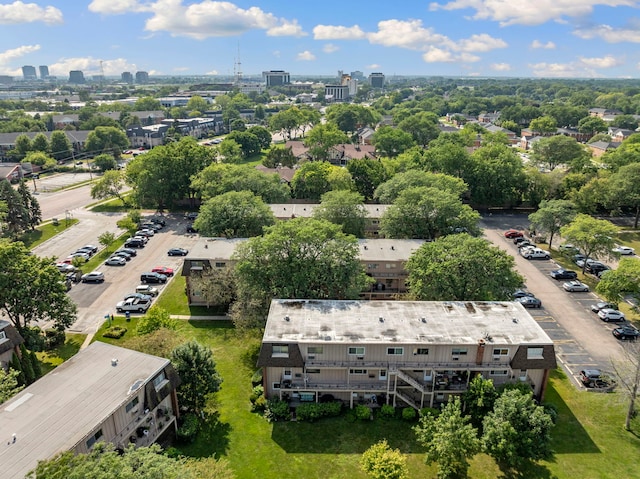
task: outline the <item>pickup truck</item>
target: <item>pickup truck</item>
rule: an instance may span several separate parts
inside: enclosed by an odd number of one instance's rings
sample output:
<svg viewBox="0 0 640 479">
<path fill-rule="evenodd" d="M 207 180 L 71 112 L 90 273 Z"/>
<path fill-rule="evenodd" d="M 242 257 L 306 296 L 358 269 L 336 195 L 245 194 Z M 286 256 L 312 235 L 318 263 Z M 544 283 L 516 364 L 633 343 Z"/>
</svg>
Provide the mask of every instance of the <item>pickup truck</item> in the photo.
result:
<svg viewBox="0 0 640 479">
<path fill-rule="evenodd" d="M 151 305 L 151 301 L 137 298 L 132 298 L 127 300 L 118 302 L 116 306 L 116 310 L 118 313 L 127 312 L 137 312 L 142 313 L 147 311 Z"/>
</svg>

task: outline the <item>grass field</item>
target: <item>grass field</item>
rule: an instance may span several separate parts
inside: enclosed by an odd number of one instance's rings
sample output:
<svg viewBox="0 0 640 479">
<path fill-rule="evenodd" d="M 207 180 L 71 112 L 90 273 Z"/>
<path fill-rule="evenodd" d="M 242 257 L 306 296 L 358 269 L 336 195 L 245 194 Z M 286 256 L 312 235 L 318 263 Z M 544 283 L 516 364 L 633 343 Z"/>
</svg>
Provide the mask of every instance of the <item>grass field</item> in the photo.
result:
<svg viewBox="0 0 640 479">
<path fill-rule="evenodd" d="M 155 303 L 157 306 L 161 307 L 173 315 L 203 316 L 216 315 L 225 315 L 227 310 L 214 307 L 208 308 L 201 306 L 192 306 L 188 305 L 186 290 L 186 278 L 182 276 L 181 271 L 176 273 L 173 279 L 163 291 Z"/>
<path fill-rule="evenodd" d="M 43 352 L 35 353 L 40 361 L 43 375 L 51 371 L 77 353 L 82 345 L 86 337 L 84 334 L 72 333 L 67 332 L 65 343 L 52 350 Z"/>
<path fill-rule="evenodd" d="M 260 340 L 257 334 L 238 333 L 227 321 L 181 321 L 175 334 L 183 340 L 194 339 L 211 347 L 223 381 L 221 389 L 215 396 L 213 407 L 217 412 L 193 444 L 178 447 L 184 455 L 198 457 L 214 455 L 228 459 L 238 478 L 292 479 L 304 478 L 366 478 L 358 464 L 361 453 L 378 440 L 384 439 L 407 455 L 410 477 L 435 477 L 436 467 L 423 464 L 424 454 L 411 429 L 412 424 L 398 419 L 351 422 L 346 416 L 322 420 L 314 424 L 290 422 L 269 424 L 260 416 L 250 412 L 251 375 L 254 371 Z M 622 393 L 600 394 L 577 390 L 562 372 L 557 371 L 552 374 L 546 400 L 556 406 L 559 412 L 558 423 L 553 432 L 554 457 L 552 461 L 535 464 L 518 474 L 504 474 L 490 457 L 481 454 L 472 459 L 469 477 L 481 479 L 516 477 L 537 479 L 622 478 L 638 477 L 637 458 L 640 447 L 640 421 L 635 419 L 633 434 L 623 430 L 626 404 Z M 130 328 L 122 340 L 105 340 L 113 344 L 122 344 L 135 334 L 135 318 L 128 324 L 121 317 L 114 322 Z M 103 340 L 99 331 L 95 339 Z"/>
<path fill-rule="evenodd" d="M 35 247 L 67 229 L 78 223 L 78 219 L 68 219 L 70 220 L 60 219 L 57 226 L 50 222 L 39 226 L 33 231 L 29 231 L 23 234 L 18 241 L 22 241 L 29 250 Z"/>
</svg>

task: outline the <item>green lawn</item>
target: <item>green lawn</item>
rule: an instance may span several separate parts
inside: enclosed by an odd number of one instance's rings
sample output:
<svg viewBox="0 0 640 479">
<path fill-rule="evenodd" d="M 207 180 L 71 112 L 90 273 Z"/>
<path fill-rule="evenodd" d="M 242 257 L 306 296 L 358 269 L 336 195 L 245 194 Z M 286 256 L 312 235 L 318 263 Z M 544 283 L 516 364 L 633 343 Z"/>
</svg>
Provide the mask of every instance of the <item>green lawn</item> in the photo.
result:
<svg viewBox="0 0 640 479">
<path fill-rule="evenodd" d="M 346 416 L 322 420 L 316 423 L 268 423 L 260 416 L 250 412 L 249 396 L 251 389 L 250 377 L 254 371 L 260 339 L 258 335 L 238 332 L 227 321 L 181 321 L 175 334 L 184 340 L 193 338 L 212 348 L 219 372 L 223 379 L 222 388 L 213 401 L 217 413 L 193 444 L 177 446 L 184 455 L 197 457 L 214 455 L 228 459 L 238 478 L 297 479 L 301 477 L 324 478 L 366 478 L 357 465 L 362 452 L 379 440 L 384 439 L 407 454 L 410 477 L 434 477 L 437 468 L 423 464 L 424 454 L 411 429 L 412 424 L 397 420 L 376 419 L 372 422 L 350 422 Z M 636 459 L 640 446 L 639 437 L 622 429 L 627 405 L 621 393 L 603 394 L 578 391 L 560 371 L 552 373 L 546 401 L 555 404 L 559 412 L 558 423 L 553 433 L 554 460 L 535 465 L 515 476 L 503 475 L 492 459 L 484 454 L 473 459 L 469 477 L 483 479 L 510 477 L 550 479 L 637 477 Z M 114 323 L 129 327 L 129 331 L 122 340 L 105 340 L 113 344 L 121 344 L 135 334 L 135 318 L 130 324 L 117 317 Z M 640 420 L 634 424 L 635 434 L 640 435 Z M 100 330 L 96 336 L 96 340 L 103 340 Z"/>
<path fill-rule="evenodd" d="M 43 352 L 35 353 L 40 361 L 43 375 L 46 374 L 76 354 L 80 349 L 86 337 L 84 334 L 72 333 L 66 333 L 66 339 L 64 344 L 52 350 Z"/>
<path fill-rule="evenodd" d="M 113 199 L 111 200 L 98 202 L 88 205 L 88 209 L 95 212 L 105 212 L 109 213 L 120 212 L 126 213 L 131 209 L 131 205 L 125 204 L 119 199 Z"/>
<path fill-rule="evenodd" d="M 73 219 L 67 220 L 63 219 L 59 219 L 58 225 L 56 226 L 51 222 L 37 227 L 34 231 L 29 231 L 22 235 L 18 240 L 23 242 L 28 249 L 32 249 L 68 228 L 78 223 L 78 219 Z"/>
<path fill-rule="evenodd" d="M 189 306 L 186 293 L 186 281 L 185 277 L 181 275 L 181 270 L 180 270 L 166 287 L 154 304 L 161 307 L 173 315 L 205 316 L 218 315 L 226 315 L 226 308 L 222 308 L 216 307 L 208 308 L 201 306 Z"/>
</svg>

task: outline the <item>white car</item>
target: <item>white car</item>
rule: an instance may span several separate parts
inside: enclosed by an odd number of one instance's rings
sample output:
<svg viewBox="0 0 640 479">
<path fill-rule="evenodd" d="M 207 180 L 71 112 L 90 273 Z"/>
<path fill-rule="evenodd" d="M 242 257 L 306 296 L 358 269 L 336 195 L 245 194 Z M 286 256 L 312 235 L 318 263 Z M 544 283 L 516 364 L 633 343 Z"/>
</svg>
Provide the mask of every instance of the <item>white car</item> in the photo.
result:
<svg viewBox="0 0 640 479">
<path fill-rule="evenodd" d="M 564 289 L 569 292 L 589 292 L 589 286 L 577 280 L 566 282 L 563 285 L 563 289 Z"/>
<path fill-rule="evenodd" d="M 636 251 L 632 248 L 627 246 L 618 246 L 614 248 L 613 247 L 612 251 L 621 255 L 634 255 Z"/>
<path fill-rule="evenodd" d="M 135 312 L 142 313 L 147 311 L 151 305 L 151 301 L 147 300 L 143 300 L 139 299 L 129 299 L 125 301 L 121 301 L 116 304 L 116 310 L 118 313 L 127 312 Z"/>
<path fill-rule="evenodd" d="M 145 284 L 143 284 L 136 287 L 136 293 L 140 293 L 146 295 L 152 296 L 153 297 L 158 296 L 159 292 L 158 288 Z"/>
<path fill-rule="evenodd" d="M 105 265 L 114 266 L 122 266 L 126 265 L 126 261 L 123 257 L 117 256 L 112 256 L 105 261 Z"/>
<path fill-rule="evenodd" d="M 550 259 L 550 255 L 548 251 L 538 248 L 525 248 L 520 251 L 520 254 L 528 260 L 535 259 Z"/>
<path fill-rule="evenodd" d="M 104 277 L 104 273 L 103 273 L 99 271 L 94 271 L 94 272 L 83 274 L 81 277 L 81 281 L 84 283 L 93 282 L 100 283 L 104 282 L 105 278 Z"/>
<path fill-rule="evenodd" d="M 606 309 L 601 309 L 598 313 L 598 317 L 602 320 L 606 322 L 618 322 L 626 320 L 624 313 L 614 309 L 604 308 Z"/>
</svg>

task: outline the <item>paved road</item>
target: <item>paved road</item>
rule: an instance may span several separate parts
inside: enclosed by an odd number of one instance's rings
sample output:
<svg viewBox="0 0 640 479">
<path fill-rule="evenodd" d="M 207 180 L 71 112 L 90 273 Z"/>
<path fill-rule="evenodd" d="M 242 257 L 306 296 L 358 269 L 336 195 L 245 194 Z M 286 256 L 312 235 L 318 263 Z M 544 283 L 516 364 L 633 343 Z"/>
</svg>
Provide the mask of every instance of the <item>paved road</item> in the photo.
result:
<svg viewBox="0 0 640 479">
<path fill-rule="evenodd" d="M 597 296 L 593 293 L 567 293 L 562 288 L 563 281 L 555 281 L 547 274 L 553 269 L 557 269 L 558 265 L 552 260 L 527 260 L 518 254 L 518 248 L 501 234 L 510 227 L 523 228 L 526 224 L 526 217 L 510 216 L 494 216 L 482 218 L 485 237 L 514 257 L 518 271 L 525 277 L 527 289 L 543 300 L 543 310 L 530 310 L 533 316 L 554 341 L 558 358 L 569 374 L 575 378 L 580 370 L 586 368 L 594 368 L 611 372 L 611 360 L 623 360 L 625 344 L 615 339 L 610 332 L 615 326 L 604 323 L 589 309 L 590 305 L 597 301 Z"/>
</svg>

